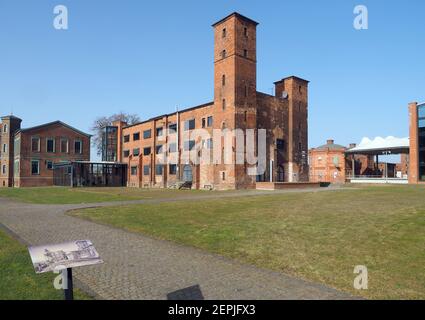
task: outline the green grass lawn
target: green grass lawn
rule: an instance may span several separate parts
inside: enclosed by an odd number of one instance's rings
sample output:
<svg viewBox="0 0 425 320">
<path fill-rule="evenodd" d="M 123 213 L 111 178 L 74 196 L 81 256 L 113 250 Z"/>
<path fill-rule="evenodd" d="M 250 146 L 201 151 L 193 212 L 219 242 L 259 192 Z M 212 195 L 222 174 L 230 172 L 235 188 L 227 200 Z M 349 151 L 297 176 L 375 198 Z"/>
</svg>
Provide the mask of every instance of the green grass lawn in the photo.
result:
<svg viewBox="0 0 425 320">
<path fill-rule="evenodd" d="M 190 202 L 180 202 L 136 205 L 75 211 L 70 214 L 98 222 L 200 248 L 244 262 L 294 275 L 368 298 L 425 299 L 425 188 L 418 186 L 385 186 L 357 187 L 350 190 L 323 192 L 293 193 Z M 367 265 L 369 276 L 369 290 L 353 290 L 354 270 L 355 265 Z"/>
<path fill-rule="evenodd" d="M 0 230 L 0 300 L 63 300 L 64 296 L 62 290 L 56 290 L 53 286 L 53 281 L 57 274 L 52 273 L 36 274 L 33 267 L 27 248 L 16 241 L 4 232 Z M 74 289 L 74 299 L 85 300 L 91 298 L 80 291 Z"/>
<path fill-rule="evenodd" d="M 78 188 L 56 187 L 38 187 L 36 188 L 0 188 L 0 197 L 5 197 L 14 199 L 20 201 L 39 204 L 69 204 L 92 203 L 115 201 L 147 199 L 174 198 L 178 197 L 204 195 L 213 193 L 211 191 L 195 190 L 154 189 L 130 188 Z M 212 191 L 215 193 L 219 193 L 219 191 Z"/>
</svg>

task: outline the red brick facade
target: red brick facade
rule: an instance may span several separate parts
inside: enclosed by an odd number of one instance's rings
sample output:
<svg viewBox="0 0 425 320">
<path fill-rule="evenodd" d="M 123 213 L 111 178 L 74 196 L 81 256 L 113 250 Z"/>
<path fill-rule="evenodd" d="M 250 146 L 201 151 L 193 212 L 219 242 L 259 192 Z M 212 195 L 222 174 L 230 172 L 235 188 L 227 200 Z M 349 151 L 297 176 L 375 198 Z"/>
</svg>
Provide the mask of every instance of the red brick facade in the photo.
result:
<svg viewBox="0 0 425 320">
<path fill-rule="evenodd" d="M 233 13 L 213 25 L 214 31 L 214 101 L 178 112 L 160 116 L 132 126 L 118 123 L 118 161 L 127 163 L 129 168 L 128 185 L 136 187 L 166 187 L 191 176 L 192 188 L 205 189 L 228 189 L 255 188 L 256 180 L 289 182 L 308 181 L 307 145 L 308 81 L 295 77 L 285 78 L 275 83 L 276 91 L 275 97 L 256 90 L 256 22 L 237 13 Z M 206 164 L 199 164 L 184 160 L 182 156 L 187 141 L 184 135 L 194 129 L 203 129 L 211 135 L 214 129 L 220 130 L 251 129 L 266 129 L 266 170 L 260 177 L 248 173 L 252 163 L 239 163 L 234 160 L 242 155 L 233 138 L 230 150 L 231 163 L 217 162 Z M 213 140 L 211 144 L 205 142 L 209 137 L 198 137 L 192 142 L 196 144 L 193 151 L 202 156 L 208 148 L 211 153 L 220 141 Z M 168 166 L 162 170 L 156 170 L 160 157 L 175 157 L 176 168 Z M 157 146 L 174 142 L 179 146 L 170 150 L 162 150 L 157 154 Z M 168 134 L 166 129 L 178 123 L 178 133 Z M 185 131 L 185 123 L 189 120 L 194 120 L 193 128 Z M 151 130 L 151 135 L 144 138 L 145 130 Z M 163 133 L 157 137 L 157 129 Z M 221 138 L 222 146 L 225 138 Z"/>
<path fill-rule="evenodd" d="M 0 186 L 7 187 L 26 187 L 49 186 L 53 185 L 53 174 L 52 165 L 58 163 L 72 161 L 90 161 L 90 136 L 59 121 L 54 122 L 32 128 L 22 129 L 20 127 L 21 120 L 12 116 L 2 117 L 2 133 L 1 138 L 2 148 L 1 158 L 2 174 L 0 180 Z M 3 144 L 7 144 L 6 149 Z M 5 165 L 6 171 L 3 170 Z"/>
</svg>

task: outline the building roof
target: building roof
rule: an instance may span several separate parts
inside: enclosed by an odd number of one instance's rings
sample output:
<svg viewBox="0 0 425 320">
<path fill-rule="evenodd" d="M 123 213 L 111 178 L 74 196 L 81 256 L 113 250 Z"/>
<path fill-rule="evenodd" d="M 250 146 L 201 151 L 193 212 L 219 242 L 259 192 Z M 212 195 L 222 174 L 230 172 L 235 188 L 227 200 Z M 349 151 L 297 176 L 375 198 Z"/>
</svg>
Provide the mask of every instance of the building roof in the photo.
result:
<svg viewBox="0 0 425 320">
<path fill-rule="evenodd" d="M 58 121 L 55 121 L 40 125 L 32 127 L 26 128 L 21 129 L 16 132 L 15 135 L 21 132 L 25 133 L 26 132 L 32 131 L 38 129 L 54 125 L 61 125 L 68 128 L 72 130 L 88 137 L 91 137 L 92 135 L 85 133 L 65 123 L 61 121 L 57 120 Z"/>
<path fill-rule="evenodd" d="M 334 140 L 328 140 L 327 143 L 316 148 L 313 149 L 316 150 L 345 150 L 346 148 L 347 147 L 337 144 L 334 143 Z"/>
<path fill-rule="evenodd" d="M 408 153 L 410 148 L 409 138 L 398 138 L 391 136 L 385 137 L 387 138 L 377 137 L 372 140 L 366 137 L 363 138 L 360 144 L 356 147 L 347 150 L 347 153 L 358 154 L 393 154 Z"/>
<path fill-rule="evenodd" d="M 250 23 L 252 23 L 256 25 L 260 24 L 259 23 L 249 18 L 242 15 L 237 12 L 234 12 L 232 13 L 218 21 L 212 25 L 213 27 L 217 25 L 234 16 L 235 16 Z"/>
<path fill-rule="evenodd" d="M 282 79 L 275 82 L 273 83 L 275 84 L 280 83 L 288 79 L 293 78 L 303 82 L 309 83 L 310 81 L 307 80 L 293 75 L 291 76 L 290 76 L 283 78 Z"/>
<path fill-rule="evenodd" d="M 161 119 L 164 117 L 168 117 L 173 115 L 177 113 L 182 113 L 194 110 L 196 109 L 210 106 L 214 104 L 214 102 L 209 102 L 203 104 L 192 107 L 190 107 L 180 110 L 173 112 L 174 113 L 165 114 L 158 116 L 130 125 L 125 126 L 122 128 L 127 128 L 143 124 L 149 122 Z"/>
<path fill-rule="evenodd" d="M 7 116 L 2 116 L 1 118 L 2 120 L 8 118 L 22 121 L 23 120 L 13 115 L 5 115 Z"/>
</svg>

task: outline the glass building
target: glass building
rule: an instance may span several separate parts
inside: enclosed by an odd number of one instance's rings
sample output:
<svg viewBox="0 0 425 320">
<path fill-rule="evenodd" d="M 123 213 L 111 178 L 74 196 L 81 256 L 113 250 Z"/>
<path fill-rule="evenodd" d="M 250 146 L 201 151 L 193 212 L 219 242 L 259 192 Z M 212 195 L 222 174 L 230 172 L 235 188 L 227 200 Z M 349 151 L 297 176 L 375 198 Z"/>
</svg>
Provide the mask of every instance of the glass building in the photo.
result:
<svg viewBox="0 0 425 320">
<path fill-rule="evenodd" d="M 103 129 L 102 136 L 102 161 L 109 162 L 116 162 L 117 160 L 117 150 L 118 128 L 115 126 L 107 126 Z"/>
<path fill-rule="evenodd" d="M 418 132 L 419 164 L 419 180 L 421 181 L 425 181 L 425 104 L 423 104 L 418 106 Z"/>
</svg>

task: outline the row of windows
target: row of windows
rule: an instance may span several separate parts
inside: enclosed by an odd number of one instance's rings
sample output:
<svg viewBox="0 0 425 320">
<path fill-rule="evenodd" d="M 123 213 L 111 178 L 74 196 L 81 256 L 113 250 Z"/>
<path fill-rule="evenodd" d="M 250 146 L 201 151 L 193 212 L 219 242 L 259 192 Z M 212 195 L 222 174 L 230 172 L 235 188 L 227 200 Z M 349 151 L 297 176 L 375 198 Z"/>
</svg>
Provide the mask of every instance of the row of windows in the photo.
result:
<svg viewBox="0 0 425 320">
<path fill-rule="evenodd" d="M 189 140 L 184 142 L 184 149 L 185 151 L 189 151 L 193 149 L 195 145 L 195 140 Z M 212 149 L 212 138 L 205 140 L 202 141 L 202 146 L 206 147 L 204 148 Z M 176 143 L 170 143 L 168 146 L 168 153 L 173 153 L 177 152 L 177 147 Z M 150 147 L 146 147 L 144 148 L 143 149 L 143 156 L 147 156 L 151 154 L 152 148 Z M 163 145 L 157 145 L 156 148 L 156 154 L 160 154 L 164 152 L 163 147 Z M 132 152 L 133 156 L 139 156 L 140 154 L 140 148 L 134 148 Z M 124 150 L 123 153 L 124 158 L 128 158 L 130 155 L 130 151 L 128 150 Z"/>
<path fill-rule="evenodd" d="M 189 120 L 184 121 L 184 130 L 186 131 L 195 129 L 196 122 L 194 118 Z M 211 127 L 212 127 L 213 123 L 213 117 L 211 116 L 206 117 L 208 118 L 202 118 L 202 128 Z M 143 131 L 143 139 L 147 139 L 151 138 L 151 129 L 150 129 Z M 173 124 L 169 125 L 169 133 L 173 133 L 177 131 L 177 124 Z M 160 128 L 156 128 L 156 136 L 159 136 L 158 137 L 163 135 L 163 127 L 158 127 Z M 138 133 L 133 133 L 133 141 L 136 141 L 140 140 L 140 132 L 136 132 Z M 124 138 L 124 143 L 130 142 L 130 135 L 125 135 Z"/>
<path fill-rule="evenodd" d="M 54 138 L 46 138 L 46 152 L 51 153 L 53 153 L 57 152 L 56 149 L 56 139 Z M 40 152 L 41 150 L 41 138 L 39 137 L 31 137 L 31 151 L 34 152 Z M 67 139 L 61 138 L 60 141 L 60 152 L 63 153 L 68 153 L 70 152 L 69 147 L 69 140 Z M 83 151 L 83 144 L 81 140 L 74 140 L 74 153 L 77 154 L 81 154 Z"/>
<path fill-rule="evenodd" d="M 169 174 L 171 175 L 175 175 L 177 171 L 177 165 L 175 164 L 169 164 L 168 166 Z M 155 174 L 158 175 L 163 175 L 164 165 L 158 164 L 159 165 L 155 165 Z M 143 168 L 143 175 L 147 176 L 150 175 L 150 165 L 144 165 Z M 132 176 L 136 176 L 138 173 L 138 167 L 136 166 L 132 166 L 131 169 L 131 174 Z"/>
<path fill-rule="evenodd" d="M 31 175 L 39 175 L 40 173 L 40 160 L 31 160 Z M 53 162 L 51 161 L 45 161 L 46 169 L 48 170 L 52 170 L 53 168 Z M 17 166 L 14 171 L 18 171 L 18 165 L 19 167 L 18 163 Z"/>
<path fill-rule="evenodd" d="M 222 38 L 226 38 L 227 34 L 227 32 L 226 28 L 223 28 L 222 31 Z M 244 29 L 243 33 L 245 37 L 248 37 L 248 31 L 247 27 L 244 27 Z"/>
</svg>

